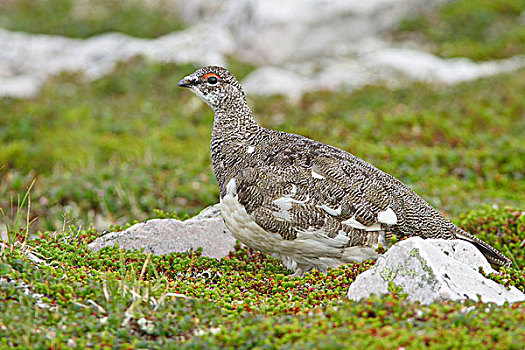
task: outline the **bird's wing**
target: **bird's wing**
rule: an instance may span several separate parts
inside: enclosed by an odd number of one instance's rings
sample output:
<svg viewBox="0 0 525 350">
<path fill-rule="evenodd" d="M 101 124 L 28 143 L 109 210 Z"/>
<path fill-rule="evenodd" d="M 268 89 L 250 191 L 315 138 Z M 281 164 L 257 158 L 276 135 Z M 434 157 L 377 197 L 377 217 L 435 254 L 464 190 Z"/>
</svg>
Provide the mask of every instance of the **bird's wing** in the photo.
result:
<svg viewBox="0 0 525 350">
<path fill-rule="evenodd" d="M 296 157 L 295 164 L 273 164 L 246 168 L 236 175 L 236 188 L 239 202 L 245 207 L 248 214 L 252 215 L 257 224 L 267 231 L 279 233 L 285 240 L 292 240 L 306 233 L 315 233 L 318 237 L 335 238 L 342 235 L 358 240 L 347 245 L 359 245 L 372 236 L 374 231 L 379 231 L 386 225 L 393 225 L 397 223 L 397 217 L 391 205 L 393 200 L 379 181 L 375 181 L 365 171 L 352 169 L 351 165 L 344 162 L 335 162 L 333 157 L 325 156 L 316 156 L 305 163 Z"/>
</svg>

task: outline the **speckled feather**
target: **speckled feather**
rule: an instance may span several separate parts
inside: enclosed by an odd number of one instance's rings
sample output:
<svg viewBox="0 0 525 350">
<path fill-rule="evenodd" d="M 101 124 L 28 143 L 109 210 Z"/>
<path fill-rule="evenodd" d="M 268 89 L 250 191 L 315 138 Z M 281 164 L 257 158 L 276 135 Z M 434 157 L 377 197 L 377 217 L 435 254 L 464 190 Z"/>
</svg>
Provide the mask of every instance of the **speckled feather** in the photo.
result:
<svg viewBox="0 0 525 350">
<path fill-rule="evenodd" d="M 403 236 L 417 235 L 426 238 L 463 239 L 475 244 L 490 262 L 499 265 L 508 265 L 511 261 L 489 245 L 454 225 L 401 181 L 347 152 L 302 136 L 263 128 L 255 122 L 242 88 L 233 75 L 222 67 L 210 66 L 199 69 L 178 84 L 190 89 L 214 109 L 215 115 L 211 141 L 211 158 L 220 189 L 221 202 L 229 195 L 228 206 L 223 203 L 223 216 L 227 225 L 235 236 L 246 244 L 280 258 L 290 268 L 301 274 L 312 268 L 320 269 L 366 258 L 376 258 L 375 248 L 378 243 L 386 244 L 392 234 Z M 226 210 L 234 210 L 237 215 L 224 215 Z M 370 248 L 363 253 L 349 248 Z M 243 213 L 239 214 L 239 208 L 230 209 L 240 205 Z M 256 236 L 253 231 L 260 231 Z"/>
</svg>

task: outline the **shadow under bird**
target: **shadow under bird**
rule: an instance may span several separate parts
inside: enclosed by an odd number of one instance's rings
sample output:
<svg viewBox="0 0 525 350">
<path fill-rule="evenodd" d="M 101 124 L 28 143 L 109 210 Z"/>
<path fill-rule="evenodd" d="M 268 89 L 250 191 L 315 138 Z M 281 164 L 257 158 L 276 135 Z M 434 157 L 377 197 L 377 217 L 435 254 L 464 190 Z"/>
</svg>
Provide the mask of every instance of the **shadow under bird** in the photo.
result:
<svg viewBox="0 0 525 350">
<path fill-rule="evenodd" d="M 494 265 L 510 265 L 510 260 L 490 245 L 459 228 L 433 208 L 410 188 L 397 179 L 348 152 L 299 135 L 266 129 L 257 124 L 248 105 L 244 91 L 235 77 L 226 69 L 216 66 L 209 66 L 200 69 L 180 81 L 177 86 L 188 88 L 210 106 L 215 111 L 211 142 L 211 156 L 214 172 L 219 183 L 222 217 L 234 237 L 250 247 L 280 259 L 288 269 L 294 270 L 294 276 L 300 276 L 314 268 L 321 271 L 354 261 L 378 258 L 377 248 L 379 243 L 386 247 L 392 235 L 403 236 L 418 236 L 425 238 L 460 239 L 473 243 Z"/>
</svg>

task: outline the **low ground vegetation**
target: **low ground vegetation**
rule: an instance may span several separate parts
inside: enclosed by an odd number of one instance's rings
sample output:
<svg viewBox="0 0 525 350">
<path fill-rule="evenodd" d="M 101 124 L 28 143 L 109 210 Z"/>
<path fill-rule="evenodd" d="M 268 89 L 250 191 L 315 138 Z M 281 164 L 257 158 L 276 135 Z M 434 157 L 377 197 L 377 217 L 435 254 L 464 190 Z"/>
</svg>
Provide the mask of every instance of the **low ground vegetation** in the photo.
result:
<svg viewBox="0 0 525 350">
<path fill-rule="evenodd" d="M 62 35 L 75 38 L 84 38 L 108 32 L 119 32 L 136 37 L 153 38 L 179 30 L 183 28 L 182 22 L 168 2 L 162 0 L 156 1 L 126 0 L 127 1 L 108 0 L 3 0 L 1 5 L 0 20 L 0 27 L 10 30 L 41 34 Z"/>
<path fill-rule="evenodd" d="M 525 3 L 521 0 L 456 0 L 444 5 L 437 11 L 430 11 L 423 15 L 407 19 L 401 22 L 393 37 L 398 40 L 409 40 L 414 41 L 423 46 L 428 50 L 442 57 L 467 57 L 477 61 L 507 58 L 525 53 Z"/>
<path fill-rule="evenodd" d="M 5 250 L 0 263 L 1 278 L 0 292 L 3 308 L 0 326 L 4 331 L 0 346 L 68 348 L 74 347 L 123 348 L 165 346 L 181 348 L 283 348 L 311 349 L 354 346 L 358 348 L 368 345 L 379 348 L 460 347 L 478 346 L 497 349 L 520 348 L 525 342 L 525 304 L 487 305 L 474 300 L 464 303 L 435 303 L 428 306 L 407 302 L 404 295 L 394 288 L 389 296 L 375 297 L 355 303 L 344 299 L 348 288 L 358 274 L 373 266 L 371 261 L 330 270 L 325 274 L 314 271 L 303 278 L 289 278 L 290 273 L 278 261 L 258 252 L 238 247 L 221 261 L 200 256 L 200 252 L 178 253 L 155 257 L 138 251 L 126 252 L 114 247 L 95 252 L 88 250 L 86 245 L 102 233 L 93 229 L 85 231 L 75 230 L 58 234 L 49 232 L 40 234 L 21 249 Z M 507 253 L 514 259 L 514 267 L 502 269 L 502 275 L 488 275 L 498 282 L 525 290 L 524 266 L 525 215 L 513 209 L 489 209 L 464 215 L 458 223 L 464 228 L 480 227 L 479 236 L 500 249 L 508 247 Z M 38 264 L 27 259 L 29 253 L 44 260 Z"/>
<path fill-rule="evenodd" d="M 84 228 L 92 224 L 101 229 L 132 220 L 143 220 L 153 215 L 153 208 L 183 214 L 194 214 L 205 206 L 218 202 L 218 191 L 209 156 L 209 144 L 213 115 L 207 106 L 175 85 L 179 78 L 194 70 L 192 66 L 162 65 L 138 59 L 119 66 L 115 73 L 91 83 L 84 83 L 79 76 L 65 75 L 55 78 L 46 85 L 39 96 L 31 100 L 2 99 L 0 103 L 0 137 L 3 147 L 0 157 L 0 205 L 8 211 L 10 199 L 24 194 L 30 183 L 36 178 L 32 193 L 32 214 L 37 218 L 32 229 L 55 230 L 71 224 Z M 525 100 L 521 91 L 525 90 L 525 69 L 517 72 L 449 87 L 436 87 L 420 84 L 394 90 L 374 85 L 354 92 L 319 92 L 307 94 L 297 106 L 280 97 L 256 98 L 250 100 L 257 118 L 263 126 L 301 134 L 350 151 L 410 185 L 431 204 L 451 216 L 486 205 L 519 206 L 525 202 L 524 170 Z"/>
</svg>

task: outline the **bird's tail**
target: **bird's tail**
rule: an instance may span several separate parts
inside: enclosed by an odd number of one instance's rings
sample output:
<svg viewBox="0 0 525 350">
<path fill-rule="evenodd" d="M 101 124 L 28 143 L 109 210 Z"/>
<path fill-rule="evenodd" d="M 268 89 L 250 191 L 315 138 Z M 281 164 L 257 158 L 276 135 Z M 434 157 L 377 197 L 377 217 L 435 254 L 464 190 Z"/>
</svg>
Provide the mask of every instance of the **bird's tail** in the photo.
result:
<svg viewBox="0 0 525 350">
<path fill-rule="evenodd" d="M 496 249 L 482 240 L 472 235 L 461 229 L 456 227 L 456 238 L 472 243 L 487 259 L 490 263 L 499 266 L 510 266 L 512 261 Z"/>
</svg>

